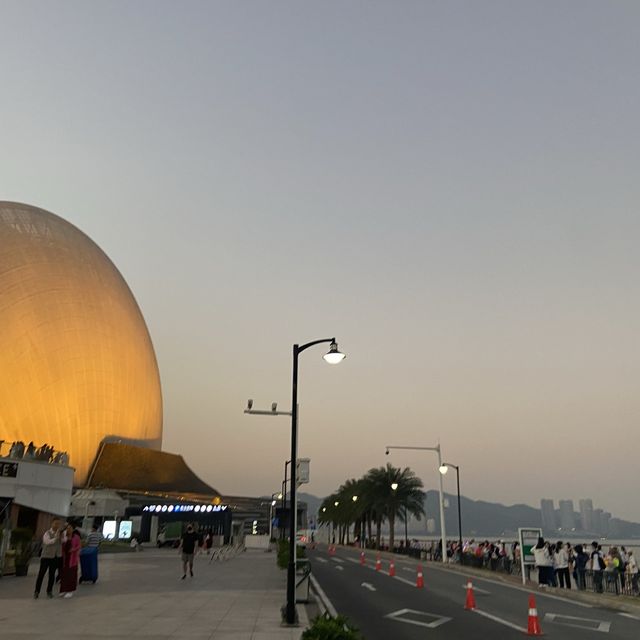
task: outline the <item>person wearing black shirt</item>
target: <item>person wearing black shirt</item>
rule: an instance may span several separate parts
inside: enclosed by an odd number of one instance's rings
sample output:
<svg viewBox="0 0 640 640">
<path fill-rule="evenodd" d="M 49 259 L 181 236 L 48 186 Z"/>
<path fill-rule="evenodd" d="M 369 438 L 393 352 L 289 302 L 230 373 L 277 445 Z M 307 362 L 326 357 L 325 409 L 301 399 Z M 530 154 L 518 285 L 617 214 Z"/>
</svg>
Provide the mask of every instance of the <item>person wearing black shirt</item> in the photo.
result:
<svg viewBox="0 0 640 640">
<path fill-rule="evenodd" d="M 193 577 L 193 565 L 194 557 L 199 540 L 199 535 L 194 530 L 193 526 L 189 524 L 186 531 L 182 536 L 180 543 L 181 555 L 182 555 L 183 573 L 182 580 L 186 579 L 187 569 L 187 565 L 189 568 L 190 576 Z"/>
</svg>

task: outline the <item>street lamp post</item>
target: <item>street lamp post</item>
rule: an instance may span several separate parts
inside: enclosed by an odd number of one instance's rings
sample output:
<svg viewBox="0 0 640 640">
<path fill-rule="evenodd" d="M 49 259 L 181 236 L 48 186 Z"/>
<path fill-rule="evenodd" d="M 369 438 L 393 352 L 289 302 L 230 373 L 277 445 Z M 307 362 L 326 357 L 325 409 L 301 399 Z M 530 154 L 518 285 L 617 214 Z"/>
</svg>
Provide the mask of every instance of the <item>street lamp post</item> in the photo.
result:
<svg viewBox="0 0 640 640">
<path fill-rule="evenodd" d="M 441 528 L 442 561 L 442 563 L 447 563 L 446 534 L 446 529 L 444 515 L 444 499 L 442 475 L 443 474 L 439 473 L 439 505 Z M 388 456 L 390 449 L 416 450 L 429 451 L 433 451 L 437 452 L 438 458 L 438 467 L 442 467 L 441 450 L 439 442 L 438 445 L 434 447 L 423 447 L 401 446 L 396 446 L 390 445 L 386 447 L 386 453 Z"/>
<path fill-rule="evenodd" d="M 462 565 L 463 553 L 462 533 L 461 516 L 461 506 L 460 487 L 459 466 L 450 463 L 446 463 L 441 464 L 439 468 L 441 475 L 445 475 L 447 472 L 449 467 L 455 468 L 456 472 L 457 486 L 458 517 L 459 540 L 459 544 L 460 562 Z"/>
<path fill-rule="evenodd" d="M 292 389 L 290 478 L 290 502 L 292 510 L 290 521 L 289 559 L 287 570 L 287 586 L 286 623 L 292 625 L 298 623 L 295 602 L 296 545 L 297 495 L 297 415 L 298 411 L 297 400 L 298 372 L 298 361 L 300 353 L 313 346 L 323 343 L 330 343 L 330 350 L 323 358 L 330 364 L 337 364 L 343 360 L 345 355 L 339 351 L 335 338 L 314 340 L 303 345 L 293 344 Z"/>
</svg>

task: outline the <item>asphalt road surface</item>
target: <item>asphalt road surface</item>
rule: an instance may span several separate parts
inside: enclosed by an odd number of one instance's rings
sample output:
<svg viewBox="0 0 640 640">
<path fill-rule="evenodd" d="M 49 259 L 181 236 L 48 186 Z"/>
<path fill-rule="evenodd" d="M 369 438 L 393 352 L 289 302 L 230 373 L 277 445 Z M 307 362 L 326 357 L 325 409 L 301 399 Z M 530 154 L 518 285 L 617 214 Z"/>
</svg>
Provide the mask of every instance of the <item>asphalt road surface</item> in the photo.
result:
<svg viewBox="0 0 640 640">
<path fill-rule="evenodd" d="M 329 556 L 325 546 L 307 552 L 315 579 L 337 612 L 346 615 L 368 640 L 471 640 L 493 638 L 508 640 L 522 637 L 527 633 L 529 593 L 534 593 L 541 627 L 545 637 L 561 640 L 608 639 L 640 639 L 640 618 L 580 602 L 574 602 L 557 595 L 506 584 L 490 579 L 472 578 L 477 608 L 474 612 L 465 610 L 466 578 L 459 573 L 423 563 L 424 589 L 416 588 L 416 561 L 396 559 L 395 565 L 396 577 L 389 576 L 389 561 L 383 559 L 381 571 L 374 570 L 375 554 L 368 553 L 365 566 L 359 565 L 360 550 L 338 548 L 335 556 Z"/>
</svg>

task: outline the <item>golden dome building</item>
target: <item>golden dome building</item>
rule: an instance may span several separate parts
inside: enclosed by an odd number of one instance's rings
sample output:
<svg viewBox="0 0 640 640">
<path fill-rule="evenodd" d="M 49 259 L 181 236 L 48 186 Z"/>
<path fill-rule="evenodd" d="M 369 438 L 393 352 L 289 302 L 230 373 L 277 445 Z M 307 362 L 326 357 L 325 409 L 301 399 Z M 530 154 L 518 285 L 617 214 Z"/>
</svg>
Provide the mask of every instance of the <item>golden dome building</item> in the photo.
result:
<svg viewBox="0 0 640 640">
<path fill-rule="evenodd" d="M 143 317 L 135 299 L 119 271 L 101 249 L 87 236 L 71 224 L 49 212 L 29 205 L 0 201 L 0 441 L 34 443 L 36 447 L 47 444 L 59 451 L 68 451 L 69 462 L 75 469 L 74 485 L 83 486 L 102 440 L 118 441 L 160 450 L 162 434 L 162 402 L 159 372 L 152 343 Z"/>
</svg>

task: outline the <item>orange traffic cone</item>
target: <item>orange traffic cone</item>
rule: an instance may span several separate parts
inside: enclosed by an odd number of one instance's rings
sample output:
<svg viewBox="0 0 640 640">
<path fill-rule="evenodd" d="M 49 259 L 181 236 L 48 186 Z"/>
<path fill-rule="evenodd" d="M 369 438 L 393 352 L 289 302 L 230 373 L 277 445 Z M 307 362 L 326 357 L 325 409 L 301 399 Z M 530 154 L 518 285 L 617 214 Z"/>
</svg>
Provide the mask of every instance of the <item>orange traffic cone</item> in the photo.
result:
<svg viewBox="0 0 640 640">
<path fill-rule="evenodd" d="M 471 580 L 468 580 L 467 585 L 467 591 L 465 605 L 464 609 L 471 610 L 476 610 L 476 604 L 472 584 Z"/>
<path fill-rule="evenodd" d="M 380 571 L 381 569 L 381 561 L 379 553 L 375 564 L 375 569 L 376 571 Z"/>
<path fill-rule="evenodd" d="M 530 593 L 529 598 L 528 623 L 528 629 L 527 634 L 531 636 L 539 636 L 544 635 L 540 626 L 534 595 Z"/>
<path fill-rule="evenodd" d="M 328 551 L 330 556 L 336 555 L 335 554 L 335 545 L 329 545 L 329 549 Z"/>
<path fill-rule="evenodd" d="M 365 554 L 363 550 L 360 555 L 360 563 L 363 567 L 365 564 Z"/>
<path fill-rule="evenodd" d="M 390 562 L 389 571 L 389 575 L 390 577 L 394 577 L 396 575 L 394 562 L 392 559 Z"/>
<path fill-rule="evenodd" d="M 423 588 L 424 586 L 423 574 L 421 565 L 418 565 L 417 572 L 416 584 L 416 588 Z"/>
</svg>

